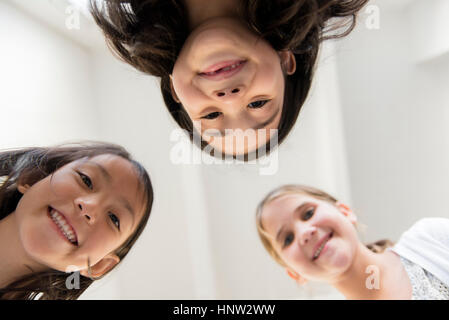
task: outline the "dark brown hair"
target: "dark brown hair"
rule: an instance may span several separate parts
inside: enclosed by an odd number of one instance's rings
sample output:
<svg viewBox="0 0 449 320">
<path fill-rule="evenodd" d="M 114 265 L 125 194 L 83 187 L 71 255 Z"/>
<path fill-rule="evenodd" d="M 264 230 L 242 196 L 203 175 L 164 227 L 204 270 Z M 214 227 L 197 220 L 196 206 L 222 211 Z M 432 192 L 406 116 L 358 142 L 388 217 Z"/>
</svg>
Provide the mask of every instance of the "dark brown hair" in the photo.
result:
<svg viewBox="0 0 449 320">
<path fill-rule="evenodd" d="M 317 199 L 325 201 L 333 205 L 337 204 L 338 200 L 331 195 L 319 189 L 310 186 L 300 185 L 285 185 L 275 189 L 265 196 L 263 200 L 259 204 L 256 211 L 256 224 L 259 237 L 264 247 L 273 259 L 283 267 L 287 267 L 286 263 L 283 260 L 274 248 L 262 224 L 262 214 L 265 206 L 276 199 L 289 194 L 298 194 L 307 195 Z M 384 239 L 366 245 L 367 248 L 376 253 L 381 253 L 387 248 L 392 246 L 394 244 L 390 240 Z"/>
<path fill-rule="evenodd" d="M 323 40 L 342 37 L 350 33 L 355 26 L 356 14 L 369 0 L 242 0 L 239 10 L 248 28 L 270 43 L 276 51 L 290 50 L 295 54 L 297 68 L 294 74 L 285 76 L 284 105 L 278 129 L 278 144 L 284 140 L 294 125 L 308 94 L 312 82 L 314 67 L 316 62 L 320 44 Z M 95 0 L 91 0 L 91 12 L 96 22 L 103 31 L 108 45 L 117 56 L 140 71 L 160 78 L 161 92 L 168 111 L 179 126 L 188 132 L 192 141 L 196 141 L 192 122 L 182 105 L 174 100 L 171 92 L 169 76 L 172 72 L 179 53 L 189 33 L 187 9 L 183 0 L 116 0 L 102 1 L 100 7 Z M 274 147 L 267 142 L 267 146 L 263 146 L 264 154 Z M 200 139 L 199 147 L 203 149 L 208 143 Z M 250 154 L 258 157 L 260 152 L 256 151 Z M 340 18 L 330 22 L 330 18 Z"/>
<path fill-rule="evenodd" d="M 150 215 L 153 201 L 153 188 L 148 174 L 143 166 L 131 158 L 130 154 L 122 147 L 117 145 L 98 142 L 88 142 L 88 143 L 49 147 L 31 148 L 0 152 L 0 177 L 6 177 L 5 181 L 0 184 L 0 221 L 14 211 L 22 195 L 17 189 L 18 183 L 32 185 L 50 175 L 63 166 L 78 159 L 89 158 L 105 154 L 115 155 L 124 158 L 132 163 L 139 179 L 145 201 L 145 210 L 142 218 L 136 230 L 120 247 L 115 250 L 115 254 L 122 260 L 127 254 L 142 232 L 146 225 Z M 66 286 L 67 273 L 54 270 L 49 272 L 32 273 L 17 280 L 0 290 L 0 299 L 36 299 L 39 294 L 41 300 L 52 300 L 56 299 L 75 300 L 93 283 L 94 279 L 80 276 L 80 288 L 69 290 Z"/>
</svg>

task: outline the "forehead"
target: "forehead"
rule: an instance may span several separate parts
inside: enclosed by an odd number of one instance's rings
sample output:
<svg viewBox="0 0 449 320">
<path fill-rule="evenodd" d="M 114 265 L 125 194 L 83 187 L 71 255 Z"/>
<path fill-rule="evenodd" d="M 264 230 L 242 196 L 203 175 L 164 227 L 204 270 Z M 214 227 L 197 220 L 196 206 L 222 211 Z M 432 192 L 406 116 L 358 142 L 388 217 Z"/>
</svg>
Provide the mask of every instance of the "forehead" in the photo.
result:
<svg viewBox="0 0 449 320">
<path fill-rule="evenodd" d="M 88 157 L 75 161 L 72 165 L 81 165 L 90 166 L 100 171 L 110 184 L 111 185 L 115 185 L 119 182 L 121 184 L 133 185 L 138 188 L 140 182 L 133 164 L 128 160 L 116 155 L 108 154 L 104 154 L 88 158 Z"/>
</svg>

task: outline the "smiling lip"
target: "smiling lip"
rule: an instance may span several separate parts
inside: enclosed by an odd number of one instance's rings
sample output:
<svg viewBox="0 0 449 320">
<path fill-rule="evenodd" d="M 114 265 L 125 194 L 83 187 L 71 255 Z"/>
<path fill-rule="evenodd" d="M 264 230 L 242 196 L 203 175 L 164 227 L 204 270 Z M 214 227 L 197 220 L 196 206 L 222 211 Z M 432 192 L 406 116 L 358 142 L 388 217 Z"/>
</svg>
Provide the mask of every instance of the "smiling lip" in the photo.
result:
<svg viewBox="0 0 449 320">
<path fill-rule="evenodd" d="M 247 61 L 243 60 L 233 60 L 231 61 L 224 61 L 213 65 L 209 67 L 199 74 L 200 76 L 209 80 L 218 81 L 229 78 L 241 71 L 244 67 Z"/>
<path fill-rule="evenodd" d="M 59 211 L 49 206 L 48 209 L 48 215 L 51 221 L 52 221 L 52 225 L 59 235 L 71 244 L 77 246 L 78 244 L 78 240 L 77 235 L 75 230 L 66 217 Z"/>
<path fill-rule="evenodd" d="M 330 233 L 322 238 L 316 245 L 314 249 L 314 254 L 312 258 L 312 260 L 315 260 L 319 258 L 324 250 L 328 241 L 332 238 L 333 234 L 333 232 Z"/>
</svg>

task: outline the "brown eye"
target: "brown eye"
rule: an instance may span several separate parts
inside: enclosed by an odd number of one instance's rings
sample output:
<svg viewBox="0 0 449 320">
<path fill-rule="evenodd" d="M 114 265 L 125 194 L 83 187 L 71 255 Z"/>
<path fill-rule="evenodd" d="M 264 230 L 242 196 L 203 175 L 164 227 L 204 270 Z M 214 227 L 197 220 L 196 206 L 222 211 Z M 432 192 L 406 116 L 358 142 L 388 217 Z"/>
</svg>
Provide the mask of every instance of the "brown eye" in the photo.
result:
<svg viewBox="0 0 449 320">
<path fill-rule="evenodd" d="M 311 208 L 306 211 L 304 213 L 302 217 L 303 220 L 308 220 L 313 216 L 314 212 L 315 209 L 313 208 Z"/>
<path fill-rule="evenodd" d="M 285 238 L 283 244 L 283 248 L 287 247 L 288 246 L 293 242 L 294 238 L 294 237 L 293 233 L 288 233 Z"/>
<path fill-rule="evenodd" d="M 78 172 L 79 175 L 83 182 L 88 188 L 92 190 L 93 188 L 92 179 L 91 181 L 90 177 L 80 172 Z"/>
<path fill-rule="evenodd" d="M 248 103 L 248 107 L 253 109 L 262 108 L 266 103 L 270 101 L 271 100 L 259 100 L 261 101 L 256 101 L 249 104 Z"/>
<path fill-rule="evenodd" d="M 112 213 L 109 213 L 109 217 L 110 219 L 117 228 L 119 231 L 120 229 L 120 221 L 116 215 Z"/>
<path fill-rule="evenodd" d="M 211 120 L 216 118 L 221 115 L 221 112 L 215 112 L 211 113 L 201 118 Z"/>
</svg>

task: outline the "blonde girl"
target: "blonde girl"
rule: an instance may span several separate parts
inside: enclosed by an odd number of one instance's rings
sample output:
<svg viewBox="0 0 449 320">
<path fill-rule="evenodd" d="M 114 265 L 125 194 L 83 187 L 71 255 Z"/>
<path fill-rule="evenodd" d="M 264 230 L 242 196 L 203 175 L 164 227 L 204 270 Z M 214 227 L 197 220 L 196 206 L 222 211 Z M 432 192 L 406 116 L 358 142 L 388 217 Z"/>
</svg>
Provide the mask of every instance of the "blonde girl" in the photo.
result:
<svg viewBox="0 0 449 320">
<path fill-rule="evenodd" d="M 286 272 L 300 284 L 310 281 L 326 282 L 335 288 L 348 299 L 449 299 L 449 219 L 441 218 L 427 218 L 419 221 L 401 236 L 400 240 L 392 248 L 390 242 L 383 241 L 367 246 L 358 239 L 356 228 L 357 217 L 349 207 L 323 191 L 311 187 L 296 185 L 287 185 L 274 190 L 265 197 L 257 208 L 256 219 L 258 233 L 264 246 L 273 259 L 286 269 Z"/>
</svg>

